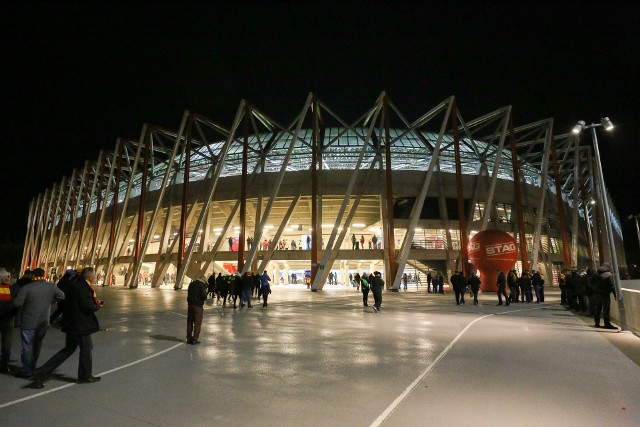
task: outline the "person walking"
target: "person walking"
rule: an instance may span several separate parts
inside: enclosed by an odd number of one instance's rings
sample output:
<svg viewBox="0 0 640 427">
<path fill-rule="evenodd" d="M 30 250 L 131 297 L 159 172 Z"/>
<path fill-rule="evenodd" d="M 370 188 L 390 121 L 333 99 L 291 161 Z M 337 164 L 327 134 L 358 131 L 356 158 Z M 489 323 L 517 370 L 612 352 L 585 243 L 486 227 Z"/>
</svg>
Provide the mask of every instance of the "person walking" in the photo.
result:
<svg viewBox="0 0 640 427">
<path fill-rule="evenodd" d="M 382 298 L 382 294 L 384 287 L 384 282 L 379 271 L 374 271 L 373 277 L 370 281 L 370 286 L 373 294 L 374 300 L 374 310 L 377 314 L 381 309 Z"/>
<path fill-rule="evenodd" d="M 467 281 L 462 271 L 458 272 L 456 281 L 454 285 L 454 288 L 456 292 L 456 300 L 459 301 L 459 305 L 465 305 L 465 302 L 464 298 L 467 286 Z M 459 299 L 458 297 L 459 294 Z"/>
<path fill-rule="evenodd" d="M 478 305 L 478 294 L 480 287 L 481 282 L 479 278 L 477 276 L 475 271 L 472 271 L 470 278 L 468 279 L 468 283 L 470 287 L 473 294 L 474 301 L 473 302 L 474 305 Z"/>
<path fill-rule="evenodd" d="M 495 271 L 498 273 L 497 282 L 498 289 L 497 294 L 499 302 L 497 305 L 501 306 L 503 305 L 502 298 L 503 294 L 505 298 L 505 305 L 508 306 L 510 305 L 509 299 L 506 293 L 506 277 L 504 273 L 498 269 Z"/>
<path fill-rule="evenodd" d="M 271 279 L 268 274 L 266 269 L 260 277 L 260 293 L 262 296 L 263 303 L 262 308 L 267 310 L 268 304 L 268 297 L 271 293 L 270 283 Z"/>
<path fill-rule="evenodd" d="M 22 378 L 30 378 L 34 371 L 49 324 L 51 303 L 65 300 L 65 294 L 53 283 L 45 281 L 45 271 L 41 267 L 33 270 L 34 281 L 20 288 L 13 305 L 21 309 L 20 317 L 22 349 L 21 355 L 22 367 L 15 376 Z"/>
<path fill-rule="evenodd" d="M 201 331 L 201 327 L 204 311 L 203 307 L 205 302 L 207 299 L 207 279 L 204 277 L 194 280 L 189 284 L 188 289 L 187 304 L 188 302 L 187 325 L 187 344 L 191 344 L 193 345 L 200 344 L 199 336 Z"/>
<path fill-rule="evenodd" d="M 13 301 L 17 296 L 19 289 L 18 283 L 11 285 L 10 274 L 5 268 L 0 268 L 0 340 L 1 344 L 0 363 L 0 373 L 10 373 L 9 365 L 13 338 L 14 317 L 16 310 L 13 305 Z"/>
<path fill-rule="evenodd" d="M 430 293 L 431 293 L 431 286 L 433 277 L 432 276 L 430 270 L 429 270 L 427 274 L 427 284 L 428 284 L 427 288 L 427 292 Z"/>
<path fill-rule="evenodd" d="M 370 290 L 370 286 L 369 285 L 368 280 L 366 280 L 366 274 L 363 274 L 362 278 L 360 280 L 361 289 L 363 298 L 363 306 L 368 306 L 368 295 Z"/>
<path fill-rule="evenodd" d="M 213 298 L 216 291 L 216 278 L 215 274 L 211 274 L 207 280 L 207 293 L 208 298 Z"/>
<path fill-rule="evenodd" d="M 507 278 L 507 284 L 510 292 L 509 297 L 510 302 L 514 303 L 518 302 L 518 282 L 516 273 L 517 272 L 513 269 L 509 271 Z"/>
<path fill-rule="evenodd" d="M 357 289 L 358 292 L 360 289 L 361 284 L 361 280 L 362 280 L 360 275 L 357 271 L 354 277 L 354 281 L 356 285 Z"/>
<path fill-rule="evenodd" d="M 450 278 L 450 283 L 454 291 L 455 295 L 456 305 L 460 305 L 459 296 L 459 292 L 457 288 L 457 285 L 458 271 L 454 271 L 454 273 Z"/>
<path fill-rule="evenodd" d="M 256 296 L 259 302 L 261 295 L 261 294 L 260 290 L 262 282 L 261 277 L 263 276 L 257 273 L 253 273 L 252 280 L 253 280 L 252 287 L 251 296 L 253 297 L 255 291 L 255 296 Z"/>
<path fill-rule="evenodd" d="M 219 271 L 218 275 L 215 280 L 215 285 L 216 303 L 219 303 L 221 296 L 222 289 L 224 285 L 225 280 L 221 273 Z M 226 294 L 228 294 L 228 290 L 227 288 L 227 292 L 225 295 L 225 300 L 226 298 Z"/>
<path fill-rule="evenodd" d="M 231 237 L 228 238 L 229 251 L 233 251 L 233 238 Z"/>
<path fill-rule="evenodd" d="M 253 281 L 250 270 L 249 268 L 242 277 L 241 284 L 242 290 L 240 302 L 240 309 L 244 309 L 245 301 L 247 304 L 249 309 L 253 308 L 252 307 L 251 300 L 251 292 Z"/>
<path fill-rule="evenodd" d="M 61 325 L 62 331 L 66 334 L 65 347 L 53 356 L 34 372 L 35 378 L 32 388 L 40 389 L 44 387 L 43 383 L 53 371 L 71 356 L 75 352 L 76 348 L 80 349 L 78 369 L 78 383 L 93 383 L 99 381 L 101 377 L 93 376 L 92 371 L 92 353 L 93 347 L 91 335 L 101 329 L 95 313 L 102 307 L 103 301 L 98 300 L 92 286 L 95 281 L 95 272 L 93 268 L 88 267 L 83 269 L 77 277 L 69 281 L 64 291 L 65 295 Z"/>
</svg>

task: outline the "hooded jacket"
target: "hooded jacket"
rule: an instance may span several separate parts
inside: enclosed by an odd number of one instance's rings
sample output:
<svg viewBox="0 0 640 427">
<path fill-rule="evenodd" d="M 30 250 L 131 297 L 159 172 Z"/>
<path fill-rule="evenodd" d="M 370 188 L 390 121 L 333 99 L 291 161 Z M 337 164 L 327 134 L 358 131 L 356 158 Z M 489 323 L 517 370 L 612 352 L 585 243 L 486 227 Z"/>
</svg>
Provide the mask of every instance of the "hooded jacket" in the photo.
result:
<svg viewBox="0 0 640 427">
<path fill-rule="evenodd" d="M 612 273 L 607 269 L 603 269 L 603 267 L 598 268 L 598 273 L 594 279 L 595 283 L 594 286 L 594 293 L 597 295 L 608 298 L 610 293 L 614 292 Z"/>
</svg>

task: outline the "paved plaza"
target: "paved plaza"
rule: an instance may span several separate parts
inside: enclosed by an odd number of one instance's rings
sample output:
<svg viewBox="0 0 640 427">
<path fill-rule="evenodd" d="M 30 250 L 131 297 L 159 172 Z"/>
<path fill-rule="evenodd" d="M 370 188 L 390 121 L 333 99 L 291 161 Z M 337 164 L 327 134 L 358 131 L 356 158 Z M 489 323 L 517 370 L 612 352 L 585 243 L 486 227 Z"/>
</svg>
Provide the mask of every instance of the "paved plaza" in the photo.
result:
<svg viewBox="0 0 640 427">
<path fill-rule="evenodd" d="M 0 425 L 5 426 L 188 426 L 450 426 L 639 426 L 640 418 L 640 339 L 632 334 L 592 329 L 590 319 L 577 316 L 558 305 L 559 294 L 550 292 L 545 303 L 497 307 L 495 293 L 482 295 L 480 305 L 456 306 L 452 295 L 427 294 L 424 290 L 383 294 L 382 313 L 375 314 L 371 306 L 363 308 L 361 294 L 354 289 L 328 285 L 323 292 L 313 293 L 300 286 L 275 286 L 266 311 L 256 302 L 252 310 L 206 304 L 200 345 L 186 345 L 186 290 L 139 288 L 97 288 L 98 297 L 107 301 L 98 315 L 103 331 L 94 335 L 94 374 L 103 378 L 96 384 L 77 384 L 77 353 L 58 369 L 41 391 L 29 388 L 29 381 L 6 375 L 0 376 Z M 64 345 L 64 335 L 58 329 L 49 328 L 39 365 Z M 14 337 L 13 364 L 18 365 L 20 346 L 17 332 Z"/>
</svg>

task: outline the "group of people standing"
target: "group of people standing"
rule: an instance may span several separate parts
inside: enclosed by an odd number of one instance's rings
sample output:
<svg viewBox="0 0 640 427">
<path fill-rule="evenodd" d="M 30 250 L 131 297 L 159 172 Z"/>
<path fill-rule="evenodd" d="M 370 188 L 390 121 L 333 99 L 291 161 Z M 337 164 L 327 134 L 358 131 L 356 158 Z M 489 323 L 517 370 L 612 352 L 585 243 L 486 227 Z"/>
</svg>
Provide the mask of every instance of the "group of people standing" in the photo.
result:
<svg viewBox="0 0 640 427">
<path fill-rule="evenodd" d="M 593 317 L 594 321 L 594 327 L 608 329 L 618 329 L 611 324 L 610 315 L 610 297 L 612 293 L 615 298 L 615 289 L 610 264 L 605 262 L 595 271 L 590 268 L 580 275 L 574 267 L 570 272 L 567 270 L 563 270 L 558 277 L 559 286 L 561 291 L 561 304 L 568 309 L 589 317 Z M 604 325 L 599 322 L 602 318 Z"/>
<path fill-rule="evenodd" d="M 9 365 L 11 353 L 12 327 L 19 327 L 22 347 L 21 352 L 21 366 L 15 374 L 16 377 L 34 380 L 30 387 L 39 389 L 44 387 L 44 383 L 51 373 L 80 347 L 80 354 L 78 372 L 78 383 L 91 383 L 101 380 L 92 374 L 92 334 L 100 330 L 99 322 L 95 314 L 105 302 L 98 300 L 92 286 L 96 276 L 93 267 L 76 270 L 67 270 L 57 284 L 47 281 L 45 272 L 41 267 L 27 272 L 11 286 L 9 276 L 5 269 L 0 269 L 0 319 L 2 346 L 0 369 L 3 373 L 11 373 Z M 36 367 L 44 339 L 50 324 L 61 316 L 60 327 L 66 335 L 65 346 L 40 367 Z M 57 309 L 52 316 L 50 311 L 53 303 L 57 303 Z"/>
<path fill-rule="evenodd" d="M 465 305 L 465 301 L 464 297 L 468 287 L 470 289 L 474 299 L 473 304 L 478 306 L 478 295 L 481 283 L 475 272 L 472 272 L 468 280 L 466 279 L 462 271 L 455 271 L 453 275 L 449 278 L 455 294 L 456 305 Z"/>
<path fill-rule="evenodd" d="M 357 238 L 355 234 L 352 234 L 351 240 L 352 244 L 352 250 L 356 250 L 365 249 L 365 244 L 366 240 L 364 236 L 365 235 L 361 235 L 359 239 Z M 368 249 L 381 249 L 381 242 L 375 234 L 368 240 Z"/>
<path fill-rule="evenodd" d="M 533 275 L 526 269 L 519 278 L 515 269 L 510 270 L 507 275 L 502 271 L 498 269 L 496 271 L 497 278 L 496 280 L 498 301 L 497 306 L 508 306 L 512 303 L 529 303 L 533 302 L 533 288 L 535 291 L 536 299 L 536 303 L 544 302 L 544 277 L 538 272 L 533 271 Z M 450 283 L 455 294 L 456 305 L 465 305 L 464 297 L 466 292 L 470 290 L 470 295 L 473 296 L 473 304 L 478 306 L 478 294 L 480 289 L 481 281 L 474 270 L 467 280 L 462 271 L 455 271 L 450 278 Z M 507 287 L 510 291 L 507 295 Z"/>
<path fill-rule="evenodd" d="M 428 271 L 427 276 L 427 293 L 432 293 L 430 292 L 444 294 L 444 288 L 443 290 L 444 280 L 444 276 L 439 272 L 432 275 L 431 271 Z M 433 285 L 433 292 L 432 289 L 432 283 Z"/>
<path fill-rule="evenodd" d="M 233 308 L 237 310 L 237 302 L 239 298 L 239 307 L 242 311 L 246 304 L 248 309 L 253 309 L 252 298 L 256 293 L 258 301 L 262 299 L 262 309 L 268 309 L 268 298 L 271 293 L 271 280 L 266 270 L 261 274 L 253 274 L 248 269 L 242 276 L 238 273 L 232 275 L 212 274 L 208 279 L 204 276 L 191 282 L 188 287 L 187 304 L 187 343 L 194 345 L 200 343 L 200 335 L 204 309 L 204 304 L 208 298 L 216 298 L 216 304 L 222 302 L 222 306 L 226 307 L 227 301 L 233 301 Z"/>
</svg>

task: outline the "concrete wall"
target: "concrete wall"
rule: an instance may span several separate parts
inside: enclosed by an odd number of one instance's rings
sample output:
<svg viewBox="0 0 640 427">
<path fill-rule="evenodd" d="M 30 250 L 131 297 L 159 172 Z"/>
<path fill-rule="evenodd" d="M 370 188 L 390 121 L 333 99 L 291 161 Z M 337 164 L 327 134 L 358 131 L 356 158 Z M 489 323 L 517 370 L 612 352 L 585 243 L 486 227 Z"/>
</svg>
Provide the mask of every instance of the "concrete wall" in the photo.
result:
<svg viewBox="0 0 640 427">
<path fill-rule="evenodd" d="M 621 280 L 621 287 L 623 290 L 623 297 L 628 327 L 632 331 L 636 334 L 640 334 L 640 280 Z M 618 301 L 612 298 L 611 309 L 611 318 L 615 323 L 619 323 Z"/>
</svg>

